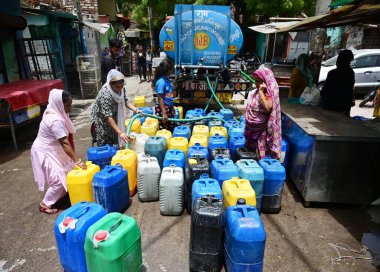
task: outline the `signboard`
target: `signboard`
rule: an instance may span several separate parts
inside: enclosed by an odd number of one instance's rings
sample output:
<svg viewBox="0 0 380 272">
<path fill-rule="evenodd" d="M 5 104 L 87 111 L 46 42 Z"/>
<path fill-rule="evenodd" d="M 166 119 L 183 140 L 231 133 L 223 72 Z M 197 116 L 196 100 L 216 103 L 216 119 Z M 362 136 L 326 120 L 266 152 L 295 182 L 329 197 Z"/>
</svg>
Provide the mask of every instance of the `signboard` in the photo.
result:
<svg viewBox="0 0 380 272">
<path fill-rule="evenodd" d="M 164 41 L 164 51 L 174 52 L 174 41 L 170 41 L 166 40 L 168 41 Z"/>
</svg>

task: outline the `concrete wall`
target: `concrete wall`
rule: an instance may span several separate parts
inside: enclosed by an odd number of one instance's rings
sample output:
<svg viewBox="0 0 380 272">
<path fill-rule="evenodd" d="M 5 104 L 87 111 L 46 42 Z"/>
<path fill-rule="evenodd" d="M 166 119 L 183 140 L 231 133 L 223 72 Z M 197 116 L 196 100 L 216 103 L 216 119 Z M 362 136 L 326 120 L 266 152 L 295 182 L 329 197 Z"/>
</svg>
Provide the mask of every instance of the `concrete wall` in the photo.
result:
<svg viewBox="0 0 380 272">
<path fill-rule="evenodd" d="M 103 15 L 108 15 L 110 21 L 116 21 L 116 13 L 117 13 L 116 9 L 116 5 L 115 0 L 98 0 L 98 14 Z"/>
</svg>

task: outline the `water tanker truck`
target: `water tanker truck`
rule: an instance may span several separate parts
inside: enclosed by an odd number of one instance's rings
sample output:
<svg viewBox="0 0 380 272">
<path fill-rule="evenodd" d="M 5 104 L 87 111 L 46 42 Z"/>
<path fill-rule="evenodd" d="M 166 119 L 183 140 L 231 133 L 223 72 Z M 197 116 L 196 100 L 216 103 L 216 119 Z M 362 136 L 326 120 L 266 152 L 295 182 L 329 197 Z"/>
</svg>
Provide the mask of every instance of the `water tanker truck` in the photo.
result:
<svg viewBox="0 0 380 272">
<path fill-rule="evenodd" d="M 247 94 L 250 87 L 249 81 L 240 76 L 234 77 L 230 77 L 230 71 L 227 67 L 228 62 L 232 60 L 241 50 L 243 43 L 243 37 L 242 32 L 238 24 L 231 19 L 230 10 L 230 6 L 194 5 L 176 5 L 173 18 L 169 20 L 163 25 L 159 36 L 160 46 L 164 51 L 169 59 L 174 62 L 174 67 L 173 84 L 174 94 L 177 98 L 175 103 L 186 104 L 201 104 L 209 101 L 213 91 L 218 98 L 222 103 L 231 103 L 233 93 L 240 92 Z"/>
</svg>

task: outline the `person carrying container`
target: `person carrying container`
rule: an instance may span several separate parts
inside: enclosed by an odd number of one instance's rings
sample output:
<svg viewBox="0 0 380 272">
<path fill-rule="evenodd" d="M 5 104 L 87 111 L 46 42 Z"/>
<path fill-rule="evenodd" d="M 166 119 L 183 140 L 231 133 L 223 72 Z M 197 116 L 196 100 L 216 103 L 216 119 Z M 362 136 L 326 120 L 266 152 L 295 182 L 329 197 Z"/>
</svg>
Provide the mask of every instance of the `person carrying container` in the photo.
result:
<svg viewBox="0 0 380 272">
<path fill-rule="evenodd" d="M 261 65 L 253 74 L 257 90 L 253 92 L 252 99 L 247 106 L 245 114 L 246 124 L 244 134 L 246 141 L 246 146 L 250 149 L 256 152 L 261 159 L 268 156 L 274 159 L 279 159 L 281 152 L 281 142 L 282 138 L 281 129 L 281 115 L 279 93 L 279 88 L 272 71 L 263 65 Z"/>
<path fill-rule="evenodd" d="M 67 193 L 67 173 L 73 169 L 76 165 L 86 170 L 86 163 L 79 158 L 74 149 L 73 135 L 76 131 L 73 124 L 68 115 L 71 109 L 72 98 L 69 92 L 58 89 L 52 89 L 49 95 L 48 105 L 43 115 L 39 128 L 38 134 L 31 148 L 31 160 L 34 177 L 40 191 L 44 191 L 46 182 L 48 186 L 47 192 L 39 205 L 39 211 L 49 214 L 55 214 L 60 211 L 52 206 Z"/>
<path fill-rule="evenodd" d="M 126 135 L 125 120 L 126 120 L 127 108 L 136 113 L 142 113 L 142 111 L 136 109 L 136 107 L 128 101 L 124 86 L 124 75 L 120 72 L 114 69 L 111 69 L 107 76 L 107 82 L 102 87 L 97 96 L 91 112 L 91 129 L 98 146 L 102 146 L 107 144 L 112 145 L 119 145 L 120 147 L 124 146 L 125 142 L 129 141 L 129 137 Z"/>
<path fill-rule="evenodd" d="M 175 122 L 168 122 L 168 118 L 174 118 L 175 114 L 174 101 L 172 90 L 172 85 L 168 77 L 172 72 L 172 66 L 168 60 L 163 60 L 155 70 L 155 75 L 154 79 L 155 83 L 155 90 L 158 97 L 158 101 L 155 107 L 155 111 L 156 115 L 163 118 L 159 125 L 160 129 L 165 129 L 170 130 L 172 133 L 175 125 Z"/>
</svg>

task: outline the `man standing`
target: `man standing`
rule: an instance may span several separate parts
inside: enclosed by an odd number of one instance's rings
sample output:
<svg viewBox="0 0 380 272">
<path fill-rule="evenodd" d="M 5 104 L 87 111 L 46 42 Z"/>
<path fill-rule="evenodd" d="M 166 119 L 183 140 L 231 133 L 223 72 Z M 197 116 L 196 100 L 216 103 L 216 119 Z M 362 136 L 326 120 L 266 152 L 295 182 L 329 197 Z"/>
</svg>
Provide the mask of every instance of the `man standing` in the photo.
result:
<svg viewBox="0 0 380 272">
<path fill-rule="evenodd" d="M 137 62 L 138 70 L 140 81 L 141 84 L 143 82 L 142 77 L 143 76 L 145 82 L 146 80 L 146 55 L 143 49 L 143 47 L 140 47 L 139 51 L 137 55 Z"/>
<path fill-rule="evenodd" d="M 115 69 L 120 70 L 120 60 L 119 55 L 121 50 L 122 44 L 118 39 L 113 39 L 109 41 L 109 54 L 108 54 L 102 58 L 101 65 L 101 76 L 102 84 L 105 84 L 107 81 L 107 77 L 108 73 L 111 69 Z"/>
<path fill-rule="evenodd" d="M 146 54 L 146 60 L 147 70 L 147 74 L 148 82 L 149 82 L 153 79 L 152 76 L 152 66 L 153 54 L 150 47 L 148 47 Z"/>
</svg>

